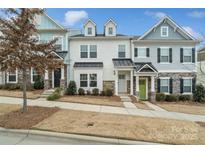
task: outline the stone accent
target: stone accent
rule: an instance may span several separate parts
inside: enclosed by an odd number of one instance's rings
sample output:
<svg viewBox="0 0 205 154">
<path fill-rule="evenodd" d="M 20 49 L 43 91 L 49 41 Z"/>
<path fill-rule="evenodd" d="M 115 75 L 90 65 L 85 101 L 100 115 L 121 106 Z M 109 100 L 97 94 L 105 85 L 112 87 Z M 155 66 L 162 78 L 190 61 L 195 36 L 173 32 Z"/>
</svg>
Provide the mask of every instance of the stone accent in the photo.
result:
<svg viewBox="0 0 205 154">
<path fill-rule="evenodd" d="M 149 94 L 151 103 L 155 103 L 156 101 L 156 92 L 150 92 Z"/>
<path fill-rule="evenodd" d="M 60 87 L 63 89 L 65 89 L 66 86 L 65 79 L 61 79 L 60 82 Z"/>
<path fill-rule="evenodd" d="M 51 88 L 50 83 L 50 81 L 48 80 L 44 80 L 44 90 L 47 90 Z"/>
<path fill-rule="evenodd" d="M 115 81 L 103 81 L 103 91 L 106 91 L 108 89 L 114 90 L 112 91 L 115 92 Z"/>
</svg>

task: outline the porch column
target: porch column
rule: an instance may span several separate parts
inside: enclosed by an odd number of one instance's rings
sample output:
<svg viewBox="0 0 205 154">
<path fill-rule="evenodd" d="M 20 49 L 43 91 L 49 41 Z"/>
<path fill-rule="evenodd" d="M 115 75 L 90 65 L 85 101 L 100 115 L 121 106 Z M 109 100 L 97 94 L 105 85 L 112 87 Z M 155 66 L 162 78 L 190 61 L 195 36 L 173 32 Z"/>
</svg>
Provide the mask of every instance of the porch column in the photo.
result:
<svg viewBox="0 0 205 154">
<path fill-rule="evenodd" d="M 130 73 L 130 95 L 133 95 L 133 70 L 131 70 Z"/>
<path fill-rule="evenodd" d="M 115 70 L 115 95 L 118 95 L 118 70 Z"/>
<path fill-rule="evenodd" d="M 153 76 L 151 76 L 151 88 L 150 101 L 153 103 L 155 103 L 156 99 L 155 84 L 155 77 Z"/>
<path fill-rule="evenodd" d="M 46 90 L 50 89 L 49 76 L 48 70 L 45 70 L 44 83 L 44 89 Z"/>
<path fill-rule="evenodd" d="M 139 76 L 136 76 L 136 95 L 139 99 Z"/>
<path fill-rule="evenodd" d="M 64 67 L 63 65 L 61 68 L 61 74 L 60 87 L 64 89 L 65 87 L 65 74 L 64 70 L 65 72 Z"/>
</svg>

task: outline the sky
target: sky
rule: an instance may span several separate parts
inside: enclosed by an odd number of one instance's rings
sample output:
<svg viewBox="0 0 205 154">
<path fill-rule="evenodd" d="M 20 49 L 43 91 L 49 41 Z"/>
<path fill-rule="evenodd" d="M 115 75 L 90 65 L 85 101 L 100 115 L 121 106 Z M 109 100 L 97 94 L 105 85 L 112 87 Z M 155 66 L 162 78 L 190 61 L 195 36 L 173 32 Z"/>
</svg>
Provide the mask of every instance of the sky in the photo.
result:
<svg viewBox="0 0 205 154">
<path fill-rule="evenodd" d="M 66 9 L 61 8 L 57 9 L 53 8 L 45 9 L 49 16 L 50 16 L 63 26 L 70 28 L 76 28 L 83 29 L 83 25 L 88 18 L 92 19 L 96 23 L 97 27 L 97 33 L 103 33 L 103 26 L 110 17 L 117 23 L 117 32 L 121 34 L 130 35 L 141 35 L 143 34 L 163 17 L 163 16 L 168 15 L 177 23 L 190 33 L 196 38 L 200 40 L 204 38 L 205 34 L 205 9 L 152 9 L 148 8 L 140 9 L 114 9 L 116 8 L 110 9 L 103 9 L 95 8 L 97 9 L 90 8 L 92 9 L 84 8 L 74 9 L 64 8 Z"/>
</svg>

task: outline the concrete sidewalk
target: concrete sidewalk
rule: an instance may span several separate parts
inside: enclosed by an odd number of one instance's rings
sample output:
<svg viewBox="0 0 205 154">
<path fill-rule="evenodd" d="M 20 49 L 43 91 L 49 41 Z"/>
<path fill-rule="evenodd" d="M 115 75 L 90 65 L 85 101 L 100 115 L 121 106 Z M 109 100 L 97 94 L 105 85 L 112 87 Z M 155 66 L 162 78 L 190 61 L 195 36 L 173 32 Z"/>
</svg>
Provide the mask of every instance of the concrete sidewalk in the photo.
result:
<svg viewBox="0 0 205 154">
<path fill-rule="evenodd" d="M 61 102 L 53 101 L 49 101 L 41 99 L 34 100 L 28 99 L 28 105 L 33 106 L 52 107 L 58 107 L 62 109 L 70 109 L 75 110 L 90 111 L 106 113 L 120 114 L 129 115 L 139 116 L 152 117 L 164 118 L 173 119 L 183 120 L 194 121 L 198 121 L 205 122 L 205 116 L 203 115 L 197 115 L 181 113 L 176 112 L 172 112 L 157 110 L 145 110 L 134 108 L 115 107 L 98 105 L 94 105 L 75 103 Z M 0 96 L 0 103 L 13 104 L 22 104 L 22 100 L 21 98 L 3 97 Z"/>
</svg>

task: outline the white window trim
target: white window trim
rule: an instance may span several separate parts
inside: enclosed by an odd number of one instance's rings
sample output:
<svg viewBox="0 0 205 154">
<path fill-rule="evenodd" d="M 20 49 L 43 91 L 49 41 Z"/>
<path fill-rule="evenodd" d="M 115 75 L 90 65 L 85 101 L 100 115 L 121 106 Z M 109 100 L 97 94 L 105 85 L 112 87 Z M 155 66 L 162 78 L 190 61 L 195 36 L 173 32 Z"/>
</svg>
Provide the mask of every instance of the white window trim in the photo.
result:
<svg viewBox="0 0 205 154">
<path fill-rule="evenodd" d="M 167 26 L 161 26 L 161 37 L 168 37 L 169 35 L 169 27 Z M 162 29 L 164 29 L 165 27 L 167 31 L 167 35 L 163 35 L 163 33 Z"/>
<path fill-rule="evenodd" d="M 192 94 L 192 81 L 193 77 L 182 77 L 183 81 L 184 82 L 184 79 L 191 79 L 191 92 L 184 92 L 181 94 L 185 95 L 189 95 Z M 184 83 L 183 84 L 183 89 L 184 87 Z"/>
<path fill-rule="evenodd" d="M 191 62 L 184 62 L 184 60 L 182 64 L 194 64 L 192 62 L 193 56 L 192 58 L 192 54 L 191 52 Z M 193 48 L 195 47 L 182 47 L 184 49 L 182 50 L 187 49 L 191 49 L 191 51 L 192 53 L 192 49 Z M 183 60 L 184 58 L 184 51 L 183 53 Z M 196 57 L 196 56 L 195 55 L 195 57 Z M 196 59 L 195 58 L 195 60 L 196 60 Z"/>
<path fill-rule="evenodd" d="M 16 69 L 15 73 L 16 71 L 16 81 L 9 81 L 9 72 L 7 72 L 7 83 L 18 83 L 18 70 Z"/>
<path fill-rule="evenodd" d="M 80 59 L 89 59 L 90 54 L 89 53 L 89 46 L 91 45 L 85 44 L 80 44 L 79 48 L 80 54 Z M 87 46 L 87 58 L 85 58 L 81 57 L 81 52 L 82 54 L 81 47 L 82 46 Z M 85 52 L 84 50 L 83 52 Z"/>
<path fill-rule="evenodd" d="M 87 35 L 92 35 L 93 31 L 93 27 L 87 27 L 87 31 Z M 91 29 L 91 34 L 89 34 L 89 30 L 88 29 Z"/>
<path fill-rule="evenodd" d="M 88 58 L 91 59 L 97 59 L 98 55 L 98 51 L 97 53 L 98 49 L 98 48 L 96 44 L 89 44 L 88 47 Z M 90 52 L 91 54 L 90 47 L 91 46 L 96 46 L 96 58 L 91 58 L 91 57 L 90 54 L 91 56 Z"/>
<path fill-rule="evenodd" d="M 169 95 L 170 93 L 170 86 L 169 81 L 170 83 L 170 77 L 159 77 L 160 81 L 161 79 L 163 80 L 164 79 L 169 80 L 168 85 L 168 92 L 163 92 L 164 94 Z M 160 82 L 160 89 L 161 87 L 161 81 Z"/>
<path fill-rule="evenodd" d="M 82 74 L 86 74 L 87 76 L 87 80 L 80 80 L 82 79 L 78 80 L 81 82 L 82 81 L 87 81 L 87 87 L 81 87 L 79 82 L 79 87 L 82 88 L 97 88 L 98 86 L 98 73 L 80 73 L 80 76 Z M 97 82 L 97 86 L 95 87 L 90 87 L 90 81 L 96 81 Z M 96 74 L 97 80 L 90 80 L 90 75 L 92 74 Z"/>
<path fill-rule="evenodd" d="M 138 49 L 145 49 L 145 52 L 148 52 L 146 51 L 147 47 L 137 47 Z M 150 57 L 145 56 L 137 56 L 137 58 L 148 58 Z M 139 50 L 138 51 L 138 55 L 139 55 Z"/>
<path fill-rule="evenodd" d="M 161 60 L 160 60 L 160 64 L 172 64 L 169 62 L 170 60 L 170 55 L 168 54 L 168 62 L 161 62 Z M 160 52 L 161 50 L 162 49 L 168 49 L 168 51 L 170 47 L 160 47 Z M 161 59 L 161 51 L 160 53 L 160 57 Z"/>
<path fill-rule="evenodd" d="M 61 37 L 62 38 L 61 40 L 62 48 L 62 52 L 64 50 L 63 37 L 62 35 L 54 35 L 53 37 L 53 41 L 56 37 Z"/>
</svg>

